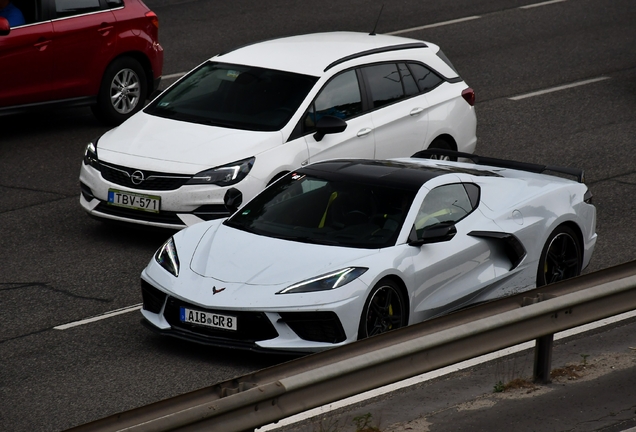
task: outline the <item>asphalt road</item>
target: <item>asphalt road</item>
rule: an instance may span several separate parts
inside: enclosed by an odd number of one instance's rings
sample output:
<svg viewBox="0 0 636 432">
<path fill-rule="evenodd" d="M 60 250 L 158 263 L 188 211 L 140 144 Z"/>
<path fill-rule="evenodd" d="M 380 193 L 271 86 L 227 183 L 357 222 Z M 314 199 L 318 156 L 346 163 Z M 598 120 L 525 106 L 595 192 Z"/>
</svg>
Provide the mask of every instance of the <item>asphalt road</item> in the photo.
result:
<svg viewBox="0 0 636 432">
<path fill-rule="evenodd" d="M 108 130 L 94 120 L 89 109 L 82 108 L 0 118 L 0 399 L 0 429 L 14 431 L 57 431 L 199 388 L 286 360 L 280 357 L 208 348 L 160 338 L 141 327 L 138 310 L 60 331 L 54 327 L 141 303 L 138 274 L 170 233 L 117 228 L 89 219 L 79 207 L 79 167 L 86 142 Z M 471 17 L 455 23 L 409 31 L 403 35 L 438 43 L 477 94 L 478 154 L 584 168 L 598 211 L 598 245 L 588 272 L 636 259 L 636 164 L 636 24 L 636 3 L 632 0 L 568 0 L 525 9 L 533 0 L 444 0 L 406 0 L 385 5 L 376 32 L 386 33 Z M 165 76 L 184 72 L 221 50 L 272 37 L 316 31 L 345 30 L 371 31 L 383 2 L 355 0 L 346 2 L 324 1 L 309 6 L 306 2 L 271 0 L 267 2 L 199 0 L 145 0 L 160 17 L 160 38 L 165 50 Z M 510 98 L 588 81 L 592 82 L 519 99 Z"/>
</svg>

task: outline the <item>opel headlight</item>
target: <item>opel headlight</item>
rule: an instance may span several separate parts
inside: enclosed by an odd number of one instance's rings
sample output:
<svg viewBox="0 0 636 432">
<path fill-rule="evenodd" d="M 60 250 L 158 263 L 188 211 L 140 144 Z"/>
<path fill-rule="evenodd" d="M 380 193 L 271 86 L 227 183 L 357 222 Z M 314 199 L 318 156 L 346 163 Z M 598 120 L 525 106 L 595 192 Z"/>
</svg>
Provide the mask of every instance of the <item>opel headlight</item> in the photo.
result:
<svg viewBox="0 0 636 432">
<path fill-rule="evenodd" d="M 99 170 L 99 166 L 97 152 L 97 140 L 92 140 L 94 141 L 89 142 L 85 149 L 83 161 L 84 165 L 89 165 Z"/>
<path fill-rule="evenodd" d="M 368 270 L 367 268 L 359 267 L 349 267 L 331 273 L 322 275 L 290 286 L 278 292 L 277 294 L 295 293 L 299 293 L 330 290 L 340 287 L 356 279 Z"/>
<path fill-rule="evenodd" d="M 251 158 L 246 159 L 222 166 L 200 172 L 193 176 L 186 184 L 213 184 L 221 186 L 227 186 L 235 184 L 244 179 L 250 171 L 254 164 L 255 158 L 251 156 Z"/>
<path fill-rule="evenodd" d="M 158 250 L 155 255 L 155 259 L 159 265 L 172 274 L 176 277 L 178 277 L 180 264 L 176 249 L 175 243 L 172 237 L 162 245 Z"/>
</svg>

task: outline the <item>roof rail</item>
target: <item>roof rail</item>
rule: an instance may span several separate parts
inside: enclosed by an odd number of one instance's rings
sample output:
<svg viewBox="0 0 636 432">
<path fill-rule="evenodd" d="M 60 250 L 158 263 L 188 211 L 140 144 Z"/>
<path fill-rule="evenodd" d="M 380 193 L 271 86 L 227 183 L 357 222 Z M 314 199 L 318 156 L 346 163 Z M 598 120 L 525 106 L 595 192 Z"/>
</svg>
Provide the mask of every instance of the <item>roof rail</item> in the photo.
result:
<svg viewBox="0 0 636 432">
<path fill-rule="evenodd" d="M 360 52 L 344 57 L 333 62 L 326 67 L 323 72 L 325 72 L 337 65 L 353 59 L 369 55 L 393 51 L 408 49 L 426 48 L 429 46 L 422 42 L 415 42 L 413 43 L 408 43 L 376 48 Z"/>
<path fill-rule="evenodd" d="M 524 162 L 480 156 L 475 154 L 459 152 L 445 149 L 426 149 L 416 153 L 411 157 L 416 158 L 429 158 L 432 156 L 447 156 L 457 158 L 465 158 L 471 160 L 474 164 L 520 170 L 536 173 L 543 173 L 549 171 L 574 176 L 579 183 L 584 183 L 584 172 L 582 169 L 566 167 L 544 165 Z"/>
</svg>

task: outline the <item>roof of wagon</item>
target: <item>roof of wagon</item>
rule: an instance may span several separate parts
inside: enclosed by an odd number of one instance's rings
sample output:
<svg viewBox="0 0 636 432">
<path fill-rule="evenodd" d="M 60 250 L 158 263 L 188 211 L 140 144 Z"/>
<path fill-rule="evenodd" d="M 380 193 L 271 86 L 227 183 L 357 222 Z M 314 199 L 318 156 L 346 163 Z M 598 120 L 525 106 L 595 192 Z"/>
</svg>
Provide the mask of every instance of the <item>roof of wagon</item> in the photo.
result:
<svg viewBox="0 0 636 432">
<path fill-rule="evenodd" d="M 215 56 L 214 60 L 230 63 L 241 64 L 287 71 L 315 76 L 321 76 L 327 68 L 336 63 L 361 56 L 365 56 L 380 52 L 409 49 L 428 49 L 426 43 L 415 39 L 379 34 L 373 35 L 355 32 L 327 32 L 286 37 L 270 40 L 249 45 Z"/>
</svg>

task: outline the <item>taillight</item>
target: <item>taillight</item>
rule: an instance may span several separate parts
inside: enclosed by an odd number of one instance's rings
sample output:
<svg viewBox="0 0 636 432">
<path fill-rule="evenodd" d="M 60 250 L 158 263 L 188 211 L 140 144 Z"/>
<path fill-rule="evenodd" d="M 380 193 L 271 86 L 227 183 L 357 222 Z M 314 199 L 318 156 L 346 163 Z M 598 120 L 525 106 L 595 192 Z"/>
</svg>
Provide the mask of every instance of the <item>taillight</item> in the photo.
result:
<svg viewBox="0 0 636 432">
<path fill-rule="evenodd" d="M 145 13 L 145 15 L 148 19 L 149 18 L 150 21 L 158 30 L 159 26 L 159 21 L 157 16 L 154 12 L 150 11 L 149 11 Z"/>
<path fill-rule="evenodd" d="M 463 90 L 461 94 L 463 98 L 467 101 L 469 105 L 474 106 L 475 100 L 475 93 L 473 89 L 472 88 L 468 88 L 464 90 Z"/>
</svg>

